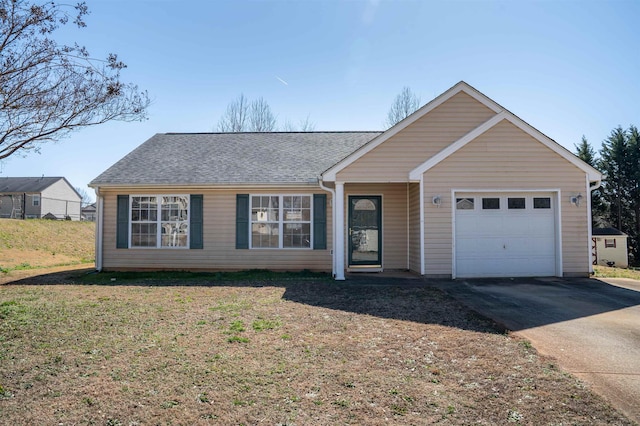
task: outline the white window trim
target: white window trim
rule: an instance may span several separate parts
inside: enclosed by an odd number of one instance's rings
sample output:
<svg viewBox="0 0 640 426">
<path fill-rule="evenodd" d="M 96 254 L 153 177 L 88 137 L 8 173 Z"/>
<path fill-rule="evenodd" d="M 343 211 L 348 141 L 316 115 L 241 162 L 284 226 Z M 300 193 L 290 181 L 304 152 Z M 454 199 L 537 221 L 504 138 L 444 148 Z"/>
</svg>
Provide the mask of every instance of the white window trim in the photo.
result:
<svg viewBox="0 0 640 426">
<path fill-rule="evenodd" d="M 190 222 L 191 208 L 191 201 L 190 194 L 164 194 L 133 194 L 129 195 L 128 220 L 128 245 L 129 249 L 154 250 L 162 249 L 163 250 L 185 250 L 190 248 L 191 220 Z M 172 196 L 187 197 L 187 201 L 188 203 L 186 224 L 187 222 L 187 240 L 185 246 L 162 246 L 162 239 L 161 215 L 162 203 L 160 202 L 162 197 L 174 197 Z M 155 197 L 158 199 L 157 208 L 157 218 L 156 223 L 158 224 L 156 236 L 156 240 L 157 242 L 155 247 L 143 246 L 132 246 L 132 212 L 133 198 L 135 197 Z"/>
<path fill-rule="evenodd" d="M 32 197 L 32 206 L 35 207 L 39 207 L 41 204 L 41 195 L 39 194 L 33 194 Z"/>
<path fill-rule="evenodd" d="M 298 193 L 294 194 L 281 193 L 277 194 L 267 194 L 258 193 L 254 194 L 249 194 L 249 249 L 256 250 L 294 250 L 298 251 L 303 250 L 313 250 L 314 242 L 314 198 L 312 193 L 306 194 L 302 194 Z M 283 247 L 284 239 L 283 232 L 284 228 L 283 197 L 309 197 L 310 201 L 310 218 L 309 222 L 310 226 L 310 243 L 309 247 Z M 255 223 L 252 218 L 253 204 L 253 196 L 260 197 L 278 197 L 279 201 L 278 240 L 278 247 L 253 247 L 253 224 Z M 292 222 L 295 223 L 307 223 L 306 221 L 301 221 L 299 222 Z"/>
</svg>

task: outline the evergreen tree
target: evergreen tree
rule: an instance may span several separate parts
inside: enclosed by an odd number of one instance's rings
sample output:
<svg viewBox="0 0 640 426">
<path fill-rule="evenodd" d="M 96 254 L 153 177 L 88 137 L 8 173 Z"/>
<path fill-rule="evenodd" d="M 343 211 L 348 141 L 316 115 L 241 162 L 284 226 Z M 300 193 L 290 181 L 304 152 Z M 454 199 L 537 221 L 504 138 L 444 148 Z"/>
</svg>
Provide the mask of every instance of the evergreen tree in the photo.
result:
<svg viewBox="0 0 640 426">
<path fill-rule="evenodd" d="M 594 149 L 589 143 L 583 134 L 580 144 L 574 145 L 576 149 L 576 155 L 583 161 L 593 167 L 596 167 L 596 154 Z"/>
<path fill-rule="evenodd" d="M 633 125 L 627 131 L 618 126 L 603 143 L 600 153 L 599 167 L 606 177 L 602 186 L 603 199 L 608 208 L 607 218 L 610 224 L 629 235 L 629 252 L 631 264 L 638 264 L 640 260 L 640 223 L 640 203 L 639 196 L 640 174 L 638 170 L 638 138 L 638 131 Z"/>
<path fill-rule="evenodd" d="M 631 250 L 636 264 L 640 263 L 640 133 L 636 126 L 631 126 L 627 131 L 629 158 L 629 171 L 630 189 L 629 200 L 631 207 L 633 219 L 634 219 L 633 228 L 628 231 L 632 237 L 631 246 Z"/>
<path fill-rule="evenodd" d="M 607 218 L 607 206 L 602 197 L 602 189 L 600 188 L 591 191 L 591 202 L 592 224 L 593 227 L 604 227 L 609 226 Z M 593 167 L 598 168 L 598 159 L 595 151 L 583 134 L 580 144 L 575 145 L 577 156 L 586 163 Z"/>
</svg>

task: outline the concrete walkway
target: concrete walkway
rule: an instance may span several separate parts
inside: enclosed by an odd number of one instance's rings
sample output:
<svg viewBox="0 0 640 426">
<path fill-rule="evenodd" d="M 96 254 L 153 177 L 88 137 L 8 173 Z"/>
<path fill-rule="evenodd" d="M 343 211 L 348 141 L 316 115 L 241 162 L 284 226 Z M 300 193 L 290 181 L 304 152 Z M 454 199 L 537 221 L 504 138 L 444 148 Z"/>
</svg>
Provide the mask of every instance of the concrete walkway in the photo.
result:
<svg viewBox="0 0 640 426">
<path fill-rule="evenodd" d="M 540 353 L 554 357 L 562 368 L 590 384 L 593 390 L 603 396 L 634 421 L 640 422 L 640 281 L 617 279 L 600 280 L 596 279 L 521 278 L 517 279 L 441 280 L 427 280 L 428 284 L 436 286 L 481 314 L 490 318 L 531 342 Z"/>
</svg>

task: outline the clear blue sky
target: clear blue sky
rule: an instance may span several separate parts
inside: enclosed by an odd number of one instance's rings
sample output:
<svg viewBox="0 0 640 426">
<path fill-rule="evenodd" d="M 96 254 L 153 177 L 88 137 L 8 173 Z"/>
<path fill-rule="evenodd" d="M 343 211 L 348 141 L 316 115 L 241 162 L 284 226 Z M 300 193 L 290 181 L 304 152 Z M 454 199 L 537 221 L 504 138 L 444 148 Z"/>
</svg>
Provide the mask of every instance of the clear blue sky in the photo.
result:
<svg viewBox="0 0 640 426">
<path fill-rule="evenodd" d="M 585 135 L 597 150 L 615 126 L 640 125 L 640 1 L 292 1 L 86 0 L 91 12 L 85 29 L 65 29 L 63 36 L 86 46 L 95 58 L 114 51 L 128 66 L 122 77 L 148 91 L 153 101 L 147 122 L 113 123 L 79 131 L 61 142 L 44 146 L 41 153 L 7 159 L 0 164 L 0 176 L 66 176 L 74 186 L 85 187 L 93 178 L 154 134 L 161 132 L 212 132 L 228 103 L 242 93 L 251 99 L 264 96 L 281 124 L 287 119 L 295 123 L 308 116 L 318 130 L 381 130 L 389 107 L 404 85 L 412 88 L 424 104 L 462 79 L 570 150 Z"/>
</svg>

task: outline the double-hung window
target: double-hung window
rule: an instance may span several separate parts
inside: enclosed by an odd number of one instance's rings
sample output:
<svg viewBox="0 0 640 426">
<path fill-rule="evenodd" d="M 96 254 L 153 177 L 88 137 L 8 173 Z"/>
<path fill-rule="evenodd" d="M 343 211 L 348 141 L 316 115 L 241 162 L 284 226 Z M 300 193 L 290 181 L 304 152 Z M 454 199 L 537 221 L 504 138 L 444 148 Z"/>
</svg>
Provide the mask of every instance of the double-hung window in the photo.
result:
<svg viewBox="0 0 640 426">
<path fill-rule="evenodd" d="M 308 249 L 312 247 L 312 195 L 254 195 L 250 197 L 251 221 L 251 248 L 304 248 Z"/>
<path fill-rule="evenodd" d="M 190 195 L 132 195 L 130 199 L 130 247 L 175 248 L 189 248 L 189 215 Z"/>
</svg>

